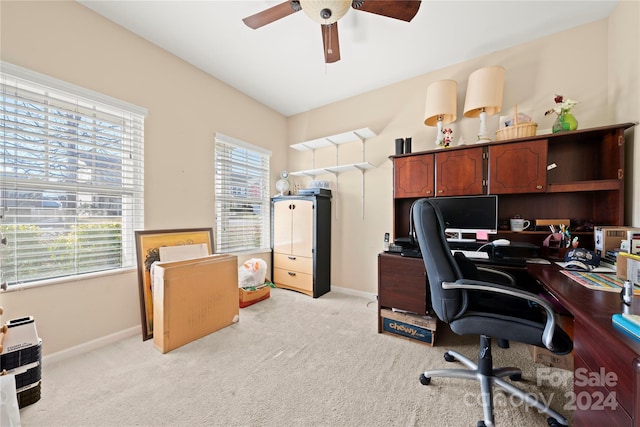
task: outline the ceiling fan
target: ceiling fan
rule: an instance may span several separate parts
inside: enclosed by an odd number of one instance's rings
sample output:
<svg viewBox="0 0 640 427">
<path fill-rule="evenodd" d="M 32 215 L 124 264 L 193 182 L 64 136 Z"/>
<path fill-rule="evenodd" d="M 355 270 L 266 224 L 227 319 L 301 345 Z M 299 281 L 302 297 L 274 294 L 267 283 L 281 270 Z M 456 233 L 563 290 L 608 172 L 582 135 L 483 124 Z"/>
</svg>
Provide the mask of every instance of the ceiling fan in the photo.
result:
<svg viewBox="0 0 640 427">
<path fill-rule="evenodd" d="M 321 24 L 322 37 L 324 48 L 325 63 L 332 63 L 340 60 L 340 56 L 337 21 L 345 15 L 351 6 L 355 10 L 363 11 L 387 17 L 410 22 L 417 13 L 421 3 L 419 0 L 289 0 L 242 19 L 244 23 L 252 29 L 256 29 L 302 10 L 313 20 Z"/>
</svg>

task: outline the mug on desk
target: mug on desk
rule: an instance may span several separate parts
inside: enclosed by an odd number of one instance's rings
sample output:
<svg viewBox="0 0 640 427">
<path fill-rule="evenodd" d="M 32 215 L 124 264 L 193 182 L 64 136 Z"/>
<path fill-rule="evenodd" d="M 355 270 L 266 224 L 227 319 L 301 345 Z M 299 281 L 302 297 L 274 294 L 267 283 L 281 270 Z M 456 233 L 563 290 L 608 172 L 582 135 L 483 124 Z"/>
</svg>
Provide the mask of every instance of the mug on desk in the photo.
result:
<svg viewBox="0 0 640 427">
<path fill-rule="evenodd" d="M 518 232 L 520 232 L 530 227 L 530 221 L 525 219 L 519 218 L 511 218 L 510 221 L 510 225 L 511 231 Z"/>
</svg>

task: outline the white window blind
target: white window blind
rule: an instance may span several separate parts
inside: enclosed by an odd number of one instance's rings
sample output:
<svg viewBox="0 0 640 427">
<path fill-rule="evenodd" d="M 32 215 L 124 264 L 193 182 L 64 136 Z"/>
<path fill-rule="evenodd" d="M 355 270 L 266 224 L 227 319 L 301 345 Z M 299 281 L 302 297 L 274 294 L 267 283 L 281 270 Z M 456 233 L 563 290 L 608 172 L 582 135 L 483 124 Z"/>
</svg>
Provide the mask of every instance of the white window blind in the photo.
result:
<svg viewBox="0 0 640 427">
<path fill-rule="evenodd" d="M 0 157 L 0 230 L 8 242 L 0 247 L 0 268 L 6 285 L 25 284 L 43 280 L 136 266 L 134 230 L 143 228 L 143 147 L 145 110 L 126 103 L 2 62 L 0 117 L 1 146 Z"/>
<path fill-rule="evenodd" d="M 271 152 L 217 132 L 215 140 L 215 190 L 216 212 L 216 242 L 217 252 L 224 253 L 263 249 L 267 250 L 270 246 L 270 216 L 269 173 Z"/>
</svg>

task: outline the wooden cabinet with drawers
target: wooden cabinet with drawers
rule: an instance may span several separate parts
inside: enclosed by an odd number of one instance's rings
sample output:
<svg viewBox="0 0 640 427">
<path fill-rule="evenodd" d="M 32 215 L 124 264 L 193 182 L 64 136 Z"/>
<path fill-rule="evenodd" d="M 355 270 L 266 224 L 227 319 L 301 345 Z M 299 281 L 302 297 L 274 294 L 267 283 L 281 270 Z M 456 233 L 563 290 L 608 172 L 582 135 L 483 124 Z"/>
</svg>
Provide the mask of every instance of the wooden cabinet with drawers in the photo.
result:
<svg viewBox="0 0 640 427">
<path fill-rule="evenodd" d="M 276 197 L 272 199 L 272 220 L 273 280 L 276 286 L 297 291 L 316 298 L 330 291 L 330 269 L 331 227 L 330 196 L 318 195 L 316 196 L 294 196 Z"/>
</svg>

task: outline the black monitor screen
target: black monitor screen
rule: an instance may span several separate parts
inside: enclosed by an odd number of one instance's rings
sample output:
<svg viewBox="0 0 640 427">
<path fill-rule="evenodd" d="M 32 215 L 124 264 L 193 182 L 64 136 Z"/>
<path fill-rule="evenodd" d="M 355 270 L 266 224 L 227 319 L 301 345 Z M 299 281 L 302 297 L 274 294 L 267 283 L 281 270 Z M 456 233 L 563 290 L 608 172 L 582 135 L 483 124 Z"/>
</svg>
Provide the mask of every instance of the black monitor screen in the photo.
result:
<svg viewBox="0 0 640 427">
<path fill-rule="evenodd" d="M 432 198 L 437 204 L 442 214 L 445 224 L 445 230 L 448 234 L 453 232 L 457 236 L 450 236 L 454 239 L 462 239 L 462 233 L 472 233 L 485 232 L 491 234 L 496 234 L 498 226 L 498 199 L 497 195 L 481 195 L 479 196 L 441 197 Z"/>
</svg>

